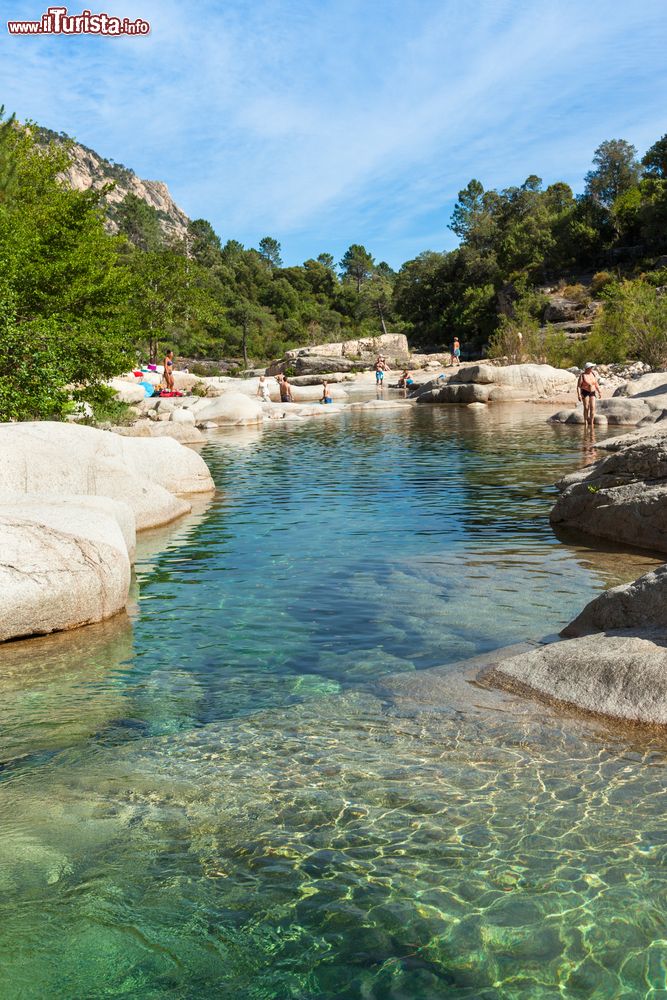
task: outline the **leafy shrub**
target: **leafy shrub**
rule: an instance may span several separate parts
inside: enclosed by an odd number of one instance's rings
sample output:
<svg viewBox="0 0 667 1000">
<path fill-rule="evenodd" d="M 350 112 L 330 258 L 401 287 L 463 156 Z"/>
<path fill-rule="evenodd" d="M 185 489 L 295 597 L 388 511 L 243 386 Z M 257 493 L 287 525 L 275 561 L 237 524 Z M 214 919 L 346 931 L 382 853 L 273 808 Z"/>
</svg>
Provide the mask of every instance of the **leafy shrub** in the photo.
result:
<svg viewBox="0 0 667 1000">
<path fill-rule="evenodd" d="M 662 294 L 652 285 L 640 280 L 623 282 L 609 287 L 605 292 L 605 304 L 602 312 L 596 320 L 590 337 L 579 346 L 578 357 L 585 351 L 588 357 L 604 363 L 622 362 L 629 356 L 640 360 L 654 368 L 660 369 L 667 365 L 667 295 Z"/>
<path fill-rule="evenodd" d="M 582 284 L 578 283 L 573 285 L 563 285 L 562 292 L 563 297 L 571 300 L 581 305 L 584 305 L 588 303 L 590 297 L 587 290 Z"/>
<path fill-rule="evenodd" d="M 601 271 L 596 273 L 595 273 L 592 279 L 590 289 L 592 294 L 595 296 L 615 281 L 614 276 L 606 271 Z"/>
<path fill-rule="evenodd" d="M 642 276 L 643 280 L 648 284 L 654 287 L 667 287 L 667 267 L 666 267 L 648 273 Z"/>
<path fill-rule="evenodd" d="M 89 406 L 92 413 L 84 418 L 80 422 L 90 426 L 97 426 L 103 424 L 111 424 L 117 426 L 127 426 L 135 422 L 137 418 L 137 413 L 131 405 L 118 399 L 112 389 L 105 385 L 99 385 L 85 391 L 85 401 Z M 76 410 L 76 403 L 69 402 L 68 409 L 73 412 Z M 82 394 L 75 393 L 83 403 Z"/>
</svg>

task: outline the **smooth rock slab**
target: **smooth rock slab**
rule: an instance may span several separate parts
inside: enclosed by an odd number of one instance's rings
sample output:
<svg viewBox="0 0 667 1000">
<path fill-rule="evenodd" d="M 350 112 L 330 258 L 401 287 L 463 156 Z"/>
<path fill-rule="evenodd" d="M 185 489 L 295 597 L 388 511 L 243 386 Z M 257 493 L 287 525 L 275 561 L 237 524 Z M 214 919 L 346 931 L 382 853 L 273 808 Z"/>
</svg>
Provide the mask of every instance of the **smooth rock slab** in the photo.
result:
<svg viewBox="0 0 667 1000">
<path fill-rule="evenodd" d="M 128 503 L 134 512 L 138 531 L 165 524 L 190 510 L 190 504 L 174 495 L 214 491 L 214 485 L 209 470 L 202 458 L 191 449 L 167 438 L 157 440 L 127 437 L 93 428 L 54 422 L 0 423 L 0 488 L 7 494 L 87 495 L 104 496 Z"/>
<path fill-rule="evenodd" d="M 233 390 L 225 391 L 220 395 L 211 399 L 205 398 L 199 399 L 189 407 L 195 417 L 197 426 L 213 423 L 217 425 L 242 425 L 260 423 L 263 418 L 262 405 L 258 399 L 253 399 L 244 393 Z"/>
<path fill-rule="evenodd" d="M 0 601 L 3 611 L 0 621 L 0 641 L 36 634 L 44 634 L 101 621 L 121 611 L 126 605 L 131 575 L 130 553 L 128 547 L 127 509 L 108 500 L 93 505 L 87 496 L 79 505 L 74 497 L 60 503 L 36 502 L 3 503 L 0 507 L 0 532 L 3 542 L 0 552 Z"/>
<path fill-rule="evenodd" d="M 667 632 L 648 632 L 638 635 L 620 632 L 595 634 L 554 643 L 534 651 L 501 661 L 493 667 L 487 679 L 503 687 L 531 693 L 571 705 L 589 712 L 629 721 L 667 725 Z"/>
</svg>

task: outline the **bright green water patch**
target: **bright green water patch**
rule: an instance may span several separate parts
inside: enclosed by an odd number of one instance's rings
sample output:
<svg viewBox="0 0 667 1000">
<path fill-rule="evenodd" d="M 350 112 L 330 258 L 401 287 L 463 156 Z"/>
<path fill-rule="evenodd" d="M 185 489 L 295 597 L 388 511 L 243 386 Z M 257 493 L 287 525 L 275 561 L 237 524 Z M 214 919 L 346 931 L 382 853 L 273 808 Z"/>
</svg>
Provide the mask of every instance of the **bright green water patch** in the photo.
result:
<svg viewBox="0 0 667 1000">
<path fill-rule="evenodd" d="M 595 591 L 648 570 L 654 560 L 561 544 L 547 526 L 552 482 L 580 460 L 579 435 L 545 426 L 541 409 L 484 411 L 425 410 L 272 430 L 235 439 L 222 435 L 205 450 L 222 494 L 203 515 L 175 530 L 164 550 L 143 546 L 133 618 L 1 651 L 0 814 L 0 968 L 3 998 L 242 998 L 269 1000 L 652 997 L 665 995 L 667 888 L 664 747 L 471 686 L 459 668 L 433 675 L 426 703 L 421 671 L 512 642 L 556 631 Z"/>
</svg>

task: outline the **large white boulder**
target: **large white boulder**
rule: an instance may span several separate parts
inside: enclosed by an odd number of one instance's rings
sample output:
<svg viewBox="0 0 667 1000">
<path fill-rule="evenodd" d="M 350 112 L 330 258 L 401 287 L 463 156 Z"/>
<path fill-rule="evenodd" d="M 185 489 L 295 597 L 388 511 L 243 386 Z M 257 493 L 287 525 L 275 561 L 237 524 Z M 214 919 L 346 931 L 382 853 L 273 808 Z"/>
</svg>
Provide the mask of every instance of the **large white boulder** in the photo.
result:
<svg viewBox="0 0 667 1000">
<path fill-rule="evenodd" d="M 230 390 L 212 399 L 204 398 L 198 399 L 190 408 L 194 414 L 197 425 L 207 424 L 224 425 L 242 425 L 260 423 L 263 419 L 262 405 L 258 399 L 254 399 L 239 391 Z"/>
<path fill-rule="evenodd" d="M 170 438 L 182 444 L 199 444 L 205 441 L 205 436 L 197 429 L 194 423 L 178 421 L 174 422 L 169 418 L 162 422 L 156 422 L 152 420 L 140 420 L 128 427 L 116 427 L 110 428 L 113 432 L 125 437 L 154 438 Z"/>
<path fill-rule="evenodd" d="M 614 397 L 633 397 L 637 396 L 649 399 L 654 396 L 667 395 L 667 372 L 651 372 L 630 380 L 621 385 L 614 393 Z"/>
<path fill-rule="evenodd" d="M 481 363 L 477 365 L 465 365 L 454 372 L 416 387 L 411 394 L 421 403 L 462 403 L 513 400 L 544 400 L 573 394 L 576 388 L 576 376 L 569 371 L 558 369 L 548 365 L 526 364 L 499 366 Z"/>
<path fill-rule="evenodd" d="M 140 403 L 146 398 L 146 394 L 142 386 L 138 384 L 139 379 L 131 379 L 119 377 L 110 380 L 109 384 L 119 401 L 129 404 L 135 404 Z"/>
<path fill-rule="evenodd" d="M 104 620 L 122 610 L 127 600 L 131 575 L 131 557 L 134 547 L 134 524 L 128 506 L 98 497 L 30 498 L 0 503 L 0 530 L 3 542 L 0 552 L 0 601 L 3 611 L 0 621 L 0 641 L 31 635 L 48 633 Z"/>
<path fill-rule="evenodd" d="M 0 487 L 5 494 L 73 495 L 80 494 L 104 496 L 126 502 L 134 511 L 137 530 L 165 524 L 190 510 L 190 504 L 174 495 L 214 491 L 214 484 L 206 464 L 196 452 L 170 439 L 157 440 L 126 437 L 92 428 L 53 422 L 0 424 Z"/>
</svg>

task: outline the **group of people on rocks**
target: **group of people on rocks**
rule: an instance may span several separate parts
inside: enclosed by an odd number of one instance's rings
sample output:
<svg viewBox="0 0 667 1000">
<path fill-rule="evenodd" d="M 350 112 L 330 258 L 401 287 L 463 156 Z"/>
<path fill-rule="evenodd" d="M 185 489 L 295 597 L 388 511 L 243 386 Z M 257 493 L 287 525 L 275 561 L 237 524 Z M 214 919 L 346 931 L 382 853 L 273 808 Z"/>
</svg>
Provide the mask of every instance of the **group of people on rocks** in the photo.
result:
<svg viewBox="0 0 667 1000">
<path fill-rule="evenodd" d="M 583 405 L 585 425 L 592 427 L 594 423 L 596 398 L 602 398 L 596 371 L 596 364 L 587 361 L 577 381 L 577 398 Z M 164 381 L 167 391 L 173 392 L 175 388 L 173 373 L 173 350 L 167 350 L 164 359 Z M 279 389 L 281 403 L 295 402 L 287 375 L 280 373 L 275 376 Z M 384 355 L 378 355 L 374 366 L 377 389 L 383 389 L 385 371 L 389 371 Z M 259 377 L 257 396 L 262 402 L 271 402 L 269 384 L 265 375 Z M 406 391 L 414 386 L 414 380 L 409 370 L 404 369 L 397 383 L 397 388 Z M 328 381 L 323 379 L 320 403 L 332 405 L 333 401 Z M 459 365 L 461 352 L 459 339 L 454 337 L 451 353 L 451 365 Z"/>
</svg>

